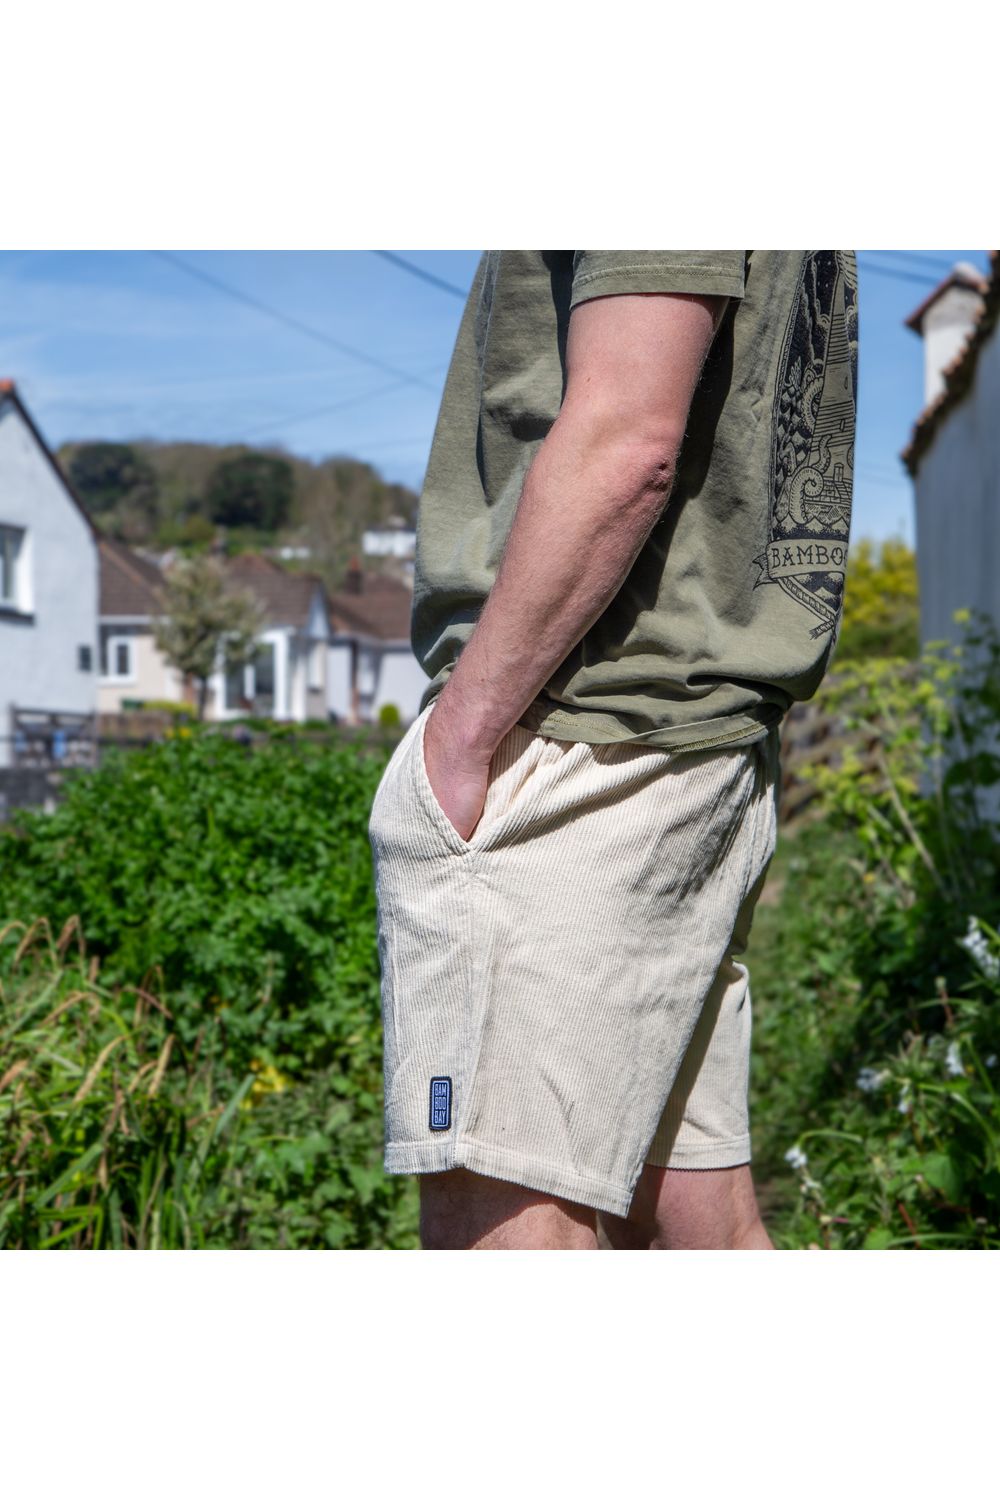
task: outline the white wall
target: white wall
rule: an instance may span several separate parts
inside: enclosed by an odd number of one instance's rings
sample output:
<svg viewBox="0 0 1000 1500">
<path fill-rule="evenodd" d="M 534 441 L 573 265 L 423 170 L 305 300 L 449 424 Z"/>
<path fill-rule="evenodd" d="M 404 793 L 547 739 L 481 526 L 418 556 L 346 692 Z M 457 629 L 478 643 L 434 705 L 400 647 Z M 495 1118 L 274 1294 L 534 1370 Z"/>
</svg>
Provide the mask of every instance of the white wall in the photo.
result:
<svg viewBox="0 0 1000 1500">
<path fill-rule="evenodd" d="M 21 622 L 0 611 L 0 766 L 9 763 L 10 706 L 65 712 L 93 712 L 96 708 L 98 672 L 98 552 L 91 530 L 15 407 L 9 402 L 0 405 L 0 524 L 24 529 L 27 535 L 23 564 L 27 571 L 28 596 L 23 603 L 34 619 Z M 90 646 L 91 671 L 81 671 L 78 664 L 78 647 Z"/>
<path fill-rule="evenodd" d="M 958 639 L 959 629 L 952 620 L 953 611 L 962 608 L 981 609 L 990 614 L 1000 629 L 1000 378 L 1000 339 L 995 328 L 979 353 L 972 390 L 944 418 L 927 452 L 921 458 L 915 480 L 917 551 L 921 601 L 921 639 Z"/>
<path fill-rule="evenodd" d="M 393 703 L 398 708 L 404 725 L 416 717 L 420 699 L 428 680 L 408 643 L 387 645 L 372 639 L 358 638 L 356 642 L 358 713 L 362 722 L 374 722 L 383 703 Z M 351 643 L 349 638 L 341 637 L 331 641 L 328 665 L 328 706 L 339 718 L 349 721 L 352 709 L 351 686 Z"/>
<path fill-rule="evenodd" d="M 327 707 L 341 720 L 348 720 L 351 710 L 351 663 L 352 653 L 350 641 L 340 638 L 331 642 L 328 653 L 327 670 Z"/>
<path fill-rule="evenodd" d="M 383 703 L 394 703 L 399 710 L 404 725 L 410 722 L 417 716 L 420 698 L 429 679 L 408 645 L 382 649 L 377 665 L 377 680 L 372 709 L 372 719 L 377 719 L 379 709 Z"/>
</svg>

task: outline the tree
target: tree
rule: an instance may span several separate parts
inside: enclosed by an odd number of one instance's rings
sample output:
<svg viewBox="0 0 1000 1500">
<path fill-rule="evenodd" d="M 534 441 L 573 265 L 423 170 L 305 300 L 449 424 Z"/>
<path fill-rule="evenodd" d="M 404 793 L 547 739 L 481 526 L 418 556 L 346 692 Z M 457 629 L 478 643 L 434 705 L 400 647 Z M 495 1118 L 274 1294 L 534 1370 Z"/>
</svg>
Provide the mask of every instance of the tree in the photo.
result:
<svg viewBox="0 0 1000 1500">
<path fill-rule="evenodd" d="M 154 638 L 159 649 L 176 670 L 197 682 L 198 719 L 204 718 L 209 678 L 220 666 L 226 672 L 247 664 L 256 655 L 258 635 L 264 624 L 260 605 L 250 593 L 231 587 L 218 560 L 207 555 L 177 561 L 167 576 L 164 592 L 164 615 L 154 623 Z"/>
<path fill-rule="evenodd" d="M 248 452 L 221 461 L 211 474 L 206 491 L 206 503 L 211 520 L 227 527 L 249 527 L 261 531 L 274 531 L 285 523 L 291 509 L 294 493 L 294 472 L 289 461 L 271 454 Z"/>
<path fill-rule="evenodd" d="M 919 652 L 919 612 L 916 555 L 902 540 L 889 538 L 877 549 L 871 539 L 861 538 L 851 549 L 845 588 L 843 622 L 836 655 L 837 666 L 878 657 L 900 656 L 915 659 Z"/>
<path fill-rule="evenodd" d="M 146 458 L 131 445 L 111 442 L 83 443 L 70 451 L 67 476 L 88 512 L 104 529 L 129 541 L 141 542 L 150 538 L 155 530 L 158 505 L 158 487 L 155 473 Z"/>
</svg>

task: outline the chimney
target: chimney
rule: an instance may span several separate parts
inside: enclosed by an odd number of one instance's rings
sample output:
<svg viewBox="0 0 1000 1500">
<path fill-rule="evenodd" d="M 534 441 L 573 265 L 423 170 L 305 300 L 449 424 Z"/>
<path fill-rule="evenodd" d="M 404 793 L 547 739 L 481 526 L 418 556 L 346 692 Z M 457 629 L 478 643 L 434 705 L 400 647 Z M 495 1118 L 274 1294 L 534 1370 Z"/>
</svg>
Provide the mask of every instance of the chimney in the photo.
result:
<svg viewBox="0 0 1000 1500">
<path fill-rule="evenodd" d="M 985 278 L 970 264 L 960 261 L 906 321 L 905 325 L 920 335 L 924 344 L 924 407 L 929 407 L 945 389 L 944 372 L 962 351 L 977 320 L 987 285 Z"/>
<path fill-rule="evenodd" d="M 357 557 L 353 557 L 348 566 L 344 581 L 344 592 L 351 594 L 361 594 L 363 590 L 363 571 Z"/>
</svg>

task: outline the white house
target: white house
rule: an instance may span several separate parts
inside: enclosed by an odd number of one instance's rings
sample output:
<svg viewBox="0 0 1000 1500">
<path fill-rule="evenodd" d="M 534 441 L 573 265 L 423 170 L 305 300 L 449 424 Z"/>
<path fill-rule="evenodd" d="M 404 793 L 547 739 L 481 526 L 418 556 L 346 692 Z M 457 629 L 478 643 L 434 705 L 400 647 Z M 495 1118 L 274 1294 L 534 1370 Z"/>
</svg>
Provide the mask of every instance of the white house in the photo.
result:
<svg viewBox="0 0 1000 1500">
<path fill-rule="evenodd" d="M 414 655 L 411 642 L 412 588 L 395 576 L 363 570 L 355 559 L 349 567 L 343 589 L 330 596 L 331 633 L 328 701 L 331 712 L 344 721 L 353 724 L 376 722 L 382 704 L 395 704 L 404 723 L 413 721 L 428 677 Z"/>
<path fill-rule="evenodd" d="M 98 551 L 94 529 L 10 380 L 0 382 L 0 767 L 16 762 L 23 737 L 18 716 L 30 712 L 37 723 L 62 721 L 60 746 L 73 731 L 73 722 L 95 713 L 97 690 Z"/>
<path fill-rule="evenodd" d="M 212 717 L 225 720 L 250 713 L 286 721 L 327 720 L 329 619 L 326 593 L 318 576 L 302 572 L 290 572 L 268 558 L 255 554 L 241 554 L 227 561 L 226 571 L 233 584 L 253 594 L 264 608 L 265 622 L 255 662 L 226 674 L 217 674 L 211 683 Z"/>
<path fill-rule="evenodd" d="M 326 720 L 329 625 L 326 596 L 320 580 L 310 573 L 290 572 L 269 559 L 255 554 L 241 554 L 225 561 L 225 572 L 234 586 L 252 594 L 262 606 L 265 621 L 254 662 L 228 673 L 218 672 L 210 680 L 206 716 L 213 720 L 227 720 L 251 714 L 287 721 Z M 164 575 L 156 564 L 118 542 L 101 539 L 101 710 L 114 713 L 147 701 L 192 699 L 193 693 L 156 647 L 152 624 L 164 608 Z"/>
<path fill-rule="evenodd" d="M 914 480 L 922 641 L 956 638 L 958 628 L 952 617 L 958 609 L 979 609 L 990 615 L 1000 628 L 1000 343 L 996 327 L 1000 313 L 1000 252 L 992 251 L 989 277 L 983 279 L 970 267 L 957 267 L 906 321 L 924 340 L 926 406 L 917 420 L 903 458 Z"/>
</svg>

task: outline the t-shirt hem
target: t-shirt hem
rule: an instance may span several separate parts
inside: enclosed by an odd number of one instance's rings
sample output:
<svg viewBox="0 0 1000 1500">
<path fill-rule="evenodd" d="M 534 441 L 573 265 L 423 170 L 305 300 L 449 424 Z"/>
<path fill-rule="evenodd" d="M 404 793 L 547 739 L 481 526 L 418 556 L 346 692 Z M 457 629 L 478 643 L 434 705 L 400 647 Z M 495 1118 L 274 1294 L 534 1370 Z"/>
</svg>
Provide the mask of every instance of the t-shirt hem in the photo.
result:
<svg viewBox="0 0 1000 1500">
<path fill-rule="evenodd" d="M 783 721 L 784 713 L 778 705 L 768 704 L 741 714 L 727 715 L 684 725 L 665 726 L 638 734 L 630 733 L 615 715 L 550 709 L 536 702 L 530 705 L 516 722 L 542 736 L 571 741 L 657 747 L 672 751 L 701 750 L 718 746 L 735 748 L 756 743 Z"/>
<path fill-rule="evenodd" d="M 659 266 L 645 264 L 632 267 L 622 267 L 582 274 L 574 282 L 570 304 L 571 309 L 582 302 L 596 297 L 645 293 L 692 293 L 742 298 L 745 291 L 744 277 L 729 268 L 713 268 L 702 265 L 667 265 Z"/>
</svg>

